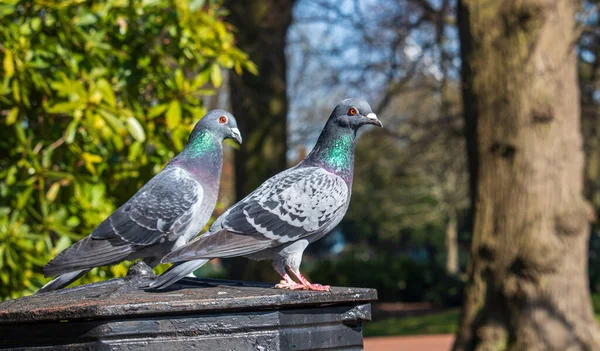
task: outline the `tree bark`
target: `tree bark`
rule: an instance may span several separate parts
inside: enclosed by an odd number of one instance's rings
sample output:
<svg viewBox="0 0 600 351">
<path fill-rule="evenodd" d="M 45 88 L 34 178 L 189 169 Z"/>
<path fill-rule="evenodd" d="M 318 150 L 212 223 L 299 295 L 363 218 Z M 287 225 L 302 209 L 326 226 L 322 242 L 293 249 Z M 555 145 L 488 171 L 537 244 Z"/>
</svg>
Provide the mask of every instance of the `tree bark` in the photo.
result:
<svg viewBox="0 0 600 351">
<path fill-rule="evenodd" d="M 574 45 L 577 2 L 570 0 L 462 0 L 457 7 L 463 64 L 463 97 L 474 215 L 472 248 L 463 310 L 454 350 L 600 350 L 600 334 L 593 315 L 587 276 L 587 247 L 593 211 L 583 197 L 583 161 L 579 98 Z"/>
<path fill-rule="evenodd" d="M 292 19 L 293 0 L 251 0 L 245 1 L 228 0 L 224 3 L 230 12 L 227 20 L 239 29 L 236 34 L 237 44 L 258 67 L 259 75 L 255 76 L 247 73 L 241 76 L 230 74 L 230 98 L 233 114 L 237 120 L 239 128 L 244 140 L 242 147 L 235 154 L 235 189 L 237 200 L 241 199 L 270 177 L 286 168 L 287 112 L 288 112 L 285 46 L 287 31 Z M 274 279 L 275 275 L 267 262 L 257 263 L 241 258 L 226 261 L 230 268 L 230 278 L 235 279 Z"/>
<path fill-rule="evenodd" d="M 455 210 L 449 210 L 448 217 L 446 225 L 446 268 L 448 273 L 453 274 L 458 274 L 459 272 L 458 240 L 457 221 L 457 216 Z"/>
</svg>

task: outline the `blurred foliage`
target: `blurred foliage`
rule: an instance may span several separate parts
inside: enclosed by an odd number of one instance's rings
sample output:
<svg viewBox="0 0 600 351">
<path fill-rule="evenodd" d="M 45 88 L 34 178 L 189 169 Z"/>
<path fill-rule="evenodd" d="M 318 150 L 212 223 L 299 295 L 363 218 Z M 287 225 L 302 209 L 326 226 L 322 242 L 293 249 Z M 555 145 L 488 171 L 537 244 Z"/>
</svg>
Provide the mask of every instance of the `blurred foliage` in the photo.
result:
<svg viewBox="0 0 600 351">
<path fill-rule="evenodd" d="M 588 265 L 589 277 L 590 289 L 592 293 L 600 293 L 600 237 L 597 233 L 593 233 L 590 237 L 589 243 L 588 260 Z M 598 305 L 596 305 L 596 300 L 593 305 L 598 307 L 597 311 L 600 313 L 600 296 L 599 294 Z"/>
<path fill-rule="evenodd" d="M 592 296 L 592 300 L 594 312 L 597 314 L 600 314 L 600 294 L 596 293 L 593 293 Z"/>
<path fill-rule="evenodd" d="M 449 146 L 436 144 L 432 141 L 416 142 L 408 141 L 389 131 L 373 130 L 363 134 L 357 142 L 355 170 L 352 199 L 348 211 L 341 225 L 346 240 L 350 243 L 355 243 L 391 254 L 394 254 L 416 245 L 445 253 L 445 231 L 448 225 L 448 212 L 458 212 L 462 217 L 467 203 L 466 182 L 466 172 L 455 152 L 448 152 Z M 461 216 L 457 230 L 464 232 L 464 221 Z M 437 135 L 431 138 L 438 141 Z"/>
<path fill-rule="evenodd" d="M 196 0 L 107 0 L 17 1 L 5 0 L 0 5 L 0 60 L 1 64 L 0 109 L 2 135 L 0 144 L 0 300 L 33 293 L 47 281 L 41 273 L 41 267 L 61 250 L 87 234 L 164 166 L 182 148 L 195 122 L 205 113 L 201 97 L 212 94 L 222 82 L 222 69 L 233 69 L 240 75 L 244 69 L 256 75 L 256 68 L 235 45 L 232 26 L 222 20 L 225 14 L 219 2 Z M 96 269 L 79 283 L 126 274 L 126 266 L 120 265 L 104 269 Z"/>
<path fill-rule="evenodd" d="M 395 139 L 382 134 L 378 129 L 362 135 L 357 143 L 354 181 L 351 204 L 341 226 L 347 241 L 364 245 L 386 251 L 391 254 L 410 244 L 425 244 L 433 242 L 443 247 L 443 218 L 435 209 L 439 206 L 439 202 L 432 194 L 432 186 L 417 173 L 406 167 L 407 161 L 413 158 L 413 154 L 401 146 Z M 431 227 L 440 227 L 432 233 Z M 375 206 L 365 206 L 365 204 L 378 204 Z M 385 154 L 379 150 L 386 150 Z"/>
<path fill-rule="evenodd" d="M 368 287 L 378 289 L 378 301 L 428 302 L 440 306 L 457 306 L 461 304 L 463 283 L 458 277 L 447 274 L 443 266 L 427 261 L 418 261 L 407 256 L 393 255 L 382 253 L 369 254 L 364 249 L 348 250 L 337 258 L 319 262 L 306 272 L 311 281 L 339 286 Z"/>
</svg>

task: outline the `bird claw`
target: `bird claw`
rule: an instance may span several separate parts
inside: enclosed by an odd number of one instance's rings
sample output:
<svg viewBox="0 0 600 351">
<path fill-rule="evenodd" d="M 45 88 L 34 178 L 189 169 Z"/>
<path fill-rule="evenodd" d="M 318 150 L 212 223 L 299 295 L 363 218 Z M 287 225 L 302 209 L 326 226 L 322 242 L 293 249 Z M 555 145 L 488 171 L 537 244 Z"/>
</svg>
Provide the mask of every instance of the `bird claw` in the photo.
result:
<svg viewBox="0 0 600 351">
<path fill-rule="evenodd" d="M 295 281 L 285 272 L 278 270 L 276 266 L 274 265 L 275 270 L 281 275 L 283 279 L 274 288 L 280 289 L 295 290 L 304 290 L 330 292 L 330 286 L 328 285 L 314 284 L 309 282 L 300 272 L 292 270 L 290 267 L 287 267 L 292 273 L 301 283 L 298 283 Z"/>
<path fill-rule="evenodd" d="M 313 284 L 304 285 L 307 290 L 318 291 L 330 292 L 330 287 L 329 285 Z"/>
<path fill-rule="evenodd" d="M 289 282 L 281 281 L 279 284 L 275 285 L 275 288 L 279 289 L 296 290 L 303 290 L 307 289 L 304 285 L 293 282 Z"/>
</svg>

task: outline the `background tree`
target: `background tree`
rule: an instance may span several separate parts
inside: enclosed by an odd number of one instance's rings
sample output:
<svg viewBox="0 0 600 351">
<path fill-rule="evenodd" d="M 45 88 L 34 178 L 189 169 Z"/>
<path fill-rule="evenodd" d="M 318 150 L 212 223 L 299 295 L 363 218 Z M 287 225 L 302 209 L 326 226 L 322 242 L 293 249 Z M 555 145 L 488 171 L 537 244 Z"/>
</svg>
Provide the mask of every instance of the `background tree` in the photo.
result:
<svg viewBox="0 0 600 351">
<path fill-rule="evenodd" d="M 586 0 L 584 8 L 585 12 L 581 17 L 584 25 L 581 29 L 581 35 L 578 45 L 578 67 L 581 98 L 582 130 L 584 138 L 585 166 L 585 182 L 584 186 L 586 198 L 592 203 L 597 215 L 600 210 L 600 101 L 599 97 L 600 79 L 600 18 L 597 11 L 600 3 Z M 589 262 L 590 287 L 593 293 L 600 292 L 600 238 L 598 234 L 598 220 L 592 225 L 593 234 L 590 239 Z"/>
<path fill-rule="evenodd" d="M 292 20 L 293 0 L 253 0 L 251 1 L 229 1 L 225 3 L 229 11 L 228 20 L 238 28 L 237 45 L 252 57 L 258 68 L 260 76 L 247 75 L 230 77 L 230 97 L 233 113 L 240 120 L 239 127 L 245 138 L 244 148 L 236 155 L 236 192 L 239 200 L 257 187 L 267 178 L 279 172 L 286 167 L 286 119 L 288 111 L 285 48 L 287 30 Z"/>
<path fill-rule="evenodd" d="M 218 3 L 181 0 L 86 1 L 72 0 L 40 2 L 11 0 L 0 3 L 0 58 L 1 64 L 0 108 L 0 299 L 20 296 L 37 290 L 46 280 L 41 273 L 41 267 L 52 257 L 75 241 L 86 235 L 156 173 L 182 148 L 193 126 L 205 112 L 201 98 L 213 93 L 212 86 L 220 86 L 222 69 L 255 70 L 245 54 L 235 46 L 231 25 L 222 20 L 224 13 Z M 94 271 L 83 282 L 125 274 L 125 266 L 120 265 Z"/>
<path fill-rule="evenodd" d="M 235 180 L 236 198 L 242 199 L 268 178 L 286 168 L 288 103 L 287 96 L 287 68 L 285 50 L 287 32 L 292 19 L 293 0 L 261 0 L 239 1 L 225 1 L 230 13 L 227 19 L 239 29 L 236 37 L 238 46 L 250 55 L 257 66 L 261 76 L 230 76 L 230 98 L 233 114 L 237 117 L 239 129 L 244 137 L 244 146 L 235 156 Z M 230 277 L 234 279 L 272 279 L 276 276 L 269 267 L 267 262 L 248 262 L 244 258 L 229 259 L 228 266 L 234 268 L 230 270 Z"/>
<path fill-rule="evenodd" d="M 566 0 L 547 2 L 534 1 L 477 1 L 465 0 L 459 3 L 458 12 L 463 68 L 463 101 L 473 194 L 474 216 L 472 255 L 461 323 L 454 350 L 591 350 L 600 348 L 600 337 L 592 310 L 588 285 L 586 253 L 593 210 L 583 197 L 583 161 L 579 98 L 575 57 L 577 2 Z"/>
<path fill-rule="evenodd" d="M 350 96 L 367 97 L 376 112 L 385 120 L 385 130 L 365 134 L 357 149 L 353 199 L 342 226 L 347 246 L 367 247 L 396 256 L 418 251 L 422 245 L 428 249 L 428 260 L 437 261 L 439 255 L 449 272 L 459 272 L 458 232 L 468 205 L 466 165 L 458 79 L 458 39 L 454 21 L 454 1 L 434 1 L 418 0 L 366 2 L 352 1 L 301 0 L 296 7 L 294 23 L 289 37 L 290 89 L 292 98 L 290 147 L 312 145 L 329 111 L 328 107 L 338 100 Z"/>
</svg>

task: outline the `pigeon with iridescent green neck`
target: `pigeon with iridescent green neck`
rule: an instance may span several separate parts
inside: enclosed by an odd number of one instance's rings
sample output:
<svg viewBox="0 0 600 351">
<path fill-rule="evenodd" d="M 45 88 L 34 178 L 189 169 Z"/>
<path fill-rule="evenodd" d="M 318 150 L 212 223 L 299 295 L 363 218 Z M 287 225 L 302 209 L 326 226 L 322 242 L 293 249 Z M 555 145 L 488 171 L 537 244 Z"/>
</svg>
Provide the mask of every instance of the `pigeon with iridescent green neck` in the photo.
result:
<svg viewBox="0 0 600 351">
<path fill-rule="evenodd" d="M 186 146 L 164 169 L 149 181 L 130 199 L 106 219 L 86 237 L 63 251 L 43 268 L 45 276 L 59 276 L 41 288 L 39 292 L 44 292 L 59 289 L 69 284 L 88 272 L 91 268 L 118 263 L 125 260 L 143 259 L 145 263 L 152 267 L 156 266 L 167 253 L 185 244 L 200 232 L 208 220 L 216 204 L 223 161 L 222 142 L 225 138 L 231 138 L 241 143 L 242 139 L 235 119 L 229 112 L 222 110 L 213 110 L 201 119 L 194 128 Z"/>
<path fill-rule="evenodd" d="M 330 116 L 314 148 L 306 158 L 296 166 L 270 178 L 245 198 L 233 206 L 217 219 L 208 232 L 164 257 L 162 262 L 179 262 L 151 283 L 149 287 L 161 289 L 167 287 L 196 269 L 211 259 L 241 256 L 257 260 L 271 260 L 274 268 L 284 280 L 276 288 L 328 291 L 330 287 L 310 283 L 299 271 L 303 253 L 307 246 L 330 232 L 343 218 L 349 205 L 353 176 L 355 142 L 357 130 L 363 125 L 372 124 L 383 127 L 366 101 L 359 99 L 347 99 L 339 103 Z"/>
</svg>

